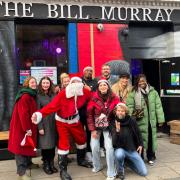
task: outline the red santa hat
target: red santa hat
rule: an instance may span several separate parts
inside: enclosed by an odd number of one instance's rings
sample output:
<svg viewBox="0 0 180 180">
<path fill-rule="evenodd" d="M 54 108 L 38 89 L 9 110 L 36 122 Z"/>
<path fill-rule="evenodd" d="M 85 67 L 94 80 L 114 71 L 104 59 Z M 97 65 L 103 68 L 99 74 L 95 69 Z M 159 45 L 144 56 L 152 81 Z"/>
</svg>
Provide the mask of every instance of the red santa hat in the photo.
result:
<svg viewBox="0 0 180 180">
<path fill-rule="evenodd" d="M 103 78 L 98 81 L 98 85 L 103 82 L 103 83 L 107 83 L 105 84 L 109 85 L 109 82 L 104 78 Z"/>
<path fill-rule="evenodd" d="M 86 70 L 92 70 L 94 69 L 90 66 L 86 66 L 83 70 L 83 74 Z"/>
<path fill-rule="evenodd" d="M 29 133 L 26 133 L 23 139 L 24 140 L 22 140 L 20 145 L 24 147 L 31 147 L 34 151 L 38 151 L 37 150 L 35 146 L 35 144 L 32 138 L 33 137 L 26 135 Z"/>
<path fill-rule="evenodd" d="M 70 79 L 70 83 L 69 83 L 70 85 L 73 81 L 77 81 L 82 82 L 82 79 L 80 77 L 76 76 L 75 76 Z"/>
</svg>

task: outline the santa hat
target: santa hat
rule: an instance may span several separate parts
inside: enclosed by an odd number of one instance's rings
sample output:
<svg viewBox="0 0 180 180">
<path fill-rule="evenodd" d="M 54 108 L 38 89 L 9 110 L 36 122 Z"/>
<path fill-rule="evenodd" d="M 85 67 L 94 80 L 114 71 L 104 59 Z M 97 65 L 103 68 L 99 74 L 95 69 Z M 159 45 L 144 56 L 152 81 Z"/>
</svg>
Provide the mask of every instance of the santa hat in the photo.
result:
<svg viewBox="0 0 180 180">
<path fill-rule="evenodd" d="M 98 81 L 98 85 L 103 82 L 103 83 L 107 83 L 105 84 L 109 85 L 109 82 L 104 78 L 103 78 Z"/>
<path fill-rule="evenodd" d="M 83 74 L 86 70 L 92 70 L 94 69 L 90 66 L 86 66 L 83 70 Z"/>
<path fill-rule="evenodd" d="M 28 135 L 28 133 L 26 133 L 23 139 L 24 140 L 22 140 L 20 145 L 24 147 L 31 147 L 34 151 L 38 151 L 37 150 L 35 146 L 34 142 L 31 136 Z"/>
<path fill-rule="evenodd" d="M 77 81 L 82 82 L 82 79 L 80 77 L 76 76 L 74 77 L 72 77 L 69 84 L 70 84 L 74 81 Z"/>
</svg>

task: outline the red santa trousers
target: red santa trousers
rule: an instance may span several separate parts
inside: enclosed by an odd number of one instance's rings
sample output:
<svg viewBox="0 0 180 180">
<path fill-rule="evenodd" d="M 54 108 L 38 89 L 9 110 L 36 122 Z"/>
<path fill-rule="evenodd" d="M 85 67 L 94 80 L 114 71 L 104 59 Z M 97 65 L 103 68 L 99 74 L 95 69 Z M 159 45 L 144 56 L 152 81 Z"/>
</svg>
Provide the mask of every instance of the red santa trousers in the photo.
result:
<svg viewBox="0 0 180 180">
<path fill-rule="evenodd" d="M 69 152 L 70 146 L 70 142 L 69 138 L 71 135 L 76 144 L 77 149 L 82 149 L 86 148 L 86 134 L 84 129 L 80 121 L 79 120 L 75 123 L 70 124 L 65 122 L 63 122 L 56 120 L 56 126 L 59 137 L 58 142 L 58 154 L 63 155 L 68 154 Z M 66 120 L 69 121 L 71 120 Z"/>
</svg>

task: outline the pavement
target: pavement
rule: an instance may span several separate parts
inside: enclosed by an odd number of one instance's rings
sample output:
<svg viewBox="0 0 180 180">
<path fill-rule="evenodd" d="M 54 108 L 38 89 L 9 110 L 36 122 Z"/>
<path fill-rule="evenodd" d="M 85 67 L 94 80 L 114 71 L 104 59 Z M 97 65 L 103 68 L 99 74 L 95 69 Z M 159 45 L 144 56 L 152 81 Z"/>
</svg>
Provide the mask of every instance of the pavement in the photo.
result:
<svg viewBox="0 0 180 180">
<path fill-rule="evenodd" d="M 125 173 L 126 177 L 126 180 L 180 180 L 180 145 L 172 144 L 170 142 L 169 136 L 167 135 L 159 135 L 158 138 L 158 149 L 156 153 L 157 160 L 153 167 L 146 164 L 148 169 L 148 175 L 145 177 L 141 177 L 137 175 L 129 169 L 126 169 Z M 76 160 L 69 165 L 68 170 L 68 171 L 71 175 L 73 180 L 105 180 L 106 178 L 106 171 L 105 158 L 101 158 L 104 165 L 104 169 L 98 173 L 94 173 L 89 169 L 81 167 L 76 165 Z M 0 180 L 15 180 L 17 179 L 16 170 L 16 165 L 14 160 L 8 160 L 4 161 L 0 161 Z M 59 172 L 52 175 L 47 175 L 43 172 L 41 159 L 42 158 L 38 157 L 37 158 L 33 158 L 33 162 L 36 163 L 40 164 L 40 168 L 35 170 L 32 170 L 31 175 L 32 173 L 32 179 L 35 180 L 60 180 L 59 176 Z M 57 167 L 57 157 L 56 155 L 55 161 Z M 75 155 L 72 154 L 71 156 L 75 158 Z"/>
</svg>

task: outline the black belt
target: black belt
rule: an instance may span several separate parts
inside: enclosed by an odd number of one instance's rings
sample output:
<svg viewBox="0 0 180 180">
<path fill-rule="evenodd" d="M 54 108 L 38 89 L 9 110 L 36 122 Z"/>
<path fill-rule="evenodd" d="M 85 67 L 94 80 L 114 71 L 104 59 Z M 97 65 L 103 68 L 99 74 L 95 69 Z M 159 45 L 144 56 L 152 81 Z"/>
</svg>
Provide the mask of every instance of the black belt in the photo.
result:
<svg viewBox="0 0 180 180">
<path fill-rule="evenodd" d="M 75 116 L 76 118 L 78 114 L 75 114 L 75 115 L 64 118 L 63 119 L 67 120 L 71 120 L 75 118 Z"/>
</svg>

